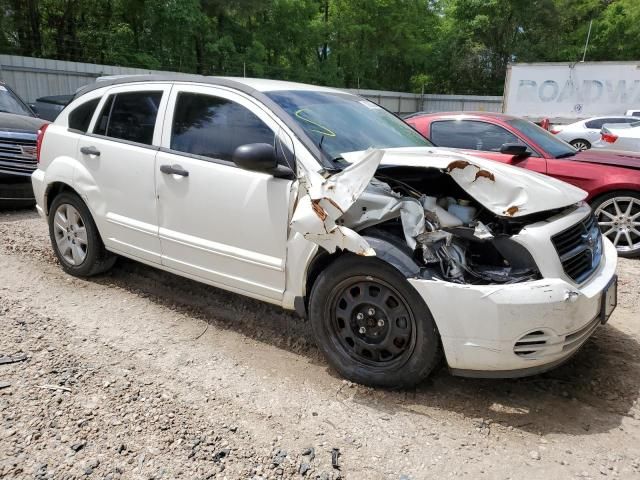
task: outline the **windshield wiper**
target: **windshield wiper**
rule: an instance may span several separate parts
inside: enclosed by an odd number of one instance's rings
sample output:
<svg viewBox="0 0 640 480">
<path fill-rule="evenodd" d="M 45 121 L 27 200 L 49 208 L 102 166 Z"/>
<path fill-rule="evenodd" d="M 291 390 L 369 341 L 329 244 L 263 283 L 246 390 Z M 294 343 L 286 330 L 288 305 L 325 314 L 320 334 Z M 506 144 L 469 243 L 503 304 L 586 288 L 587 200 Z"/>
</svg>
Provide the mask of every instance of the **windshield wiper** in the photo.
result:
<svg viewBox="0 0 640 480">
<path fill-rule="evenodd" d="M 565 158 L 575 156 L 577 152 L 565 152 L 554 157 L 557 159 Z"/>
</svg>

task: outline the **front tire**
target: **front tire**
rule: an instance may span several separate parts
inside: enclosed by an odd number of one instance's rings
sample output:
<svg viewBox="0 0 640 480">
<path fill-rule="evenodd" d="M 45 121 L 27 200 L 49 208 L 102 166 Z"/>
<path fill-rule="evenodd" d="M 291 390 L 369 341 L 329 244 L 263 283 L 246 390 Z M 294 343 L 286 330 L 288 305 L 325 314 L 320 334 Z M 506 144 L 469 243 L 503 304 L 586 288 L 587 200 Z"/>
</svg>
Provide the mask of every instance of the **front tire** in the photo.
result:
<svg viewBox="0 0 640 480">
<path fill-rule="evenodd" d="M 633 191 L 619 191 L 605 194 L 595 199 L 592 203 L 592 208 L 596 217 L 603 235 L 609 238 L 616 248 L 619 256 L 629 258 L 640 257 L 640 193 Z"/>
<path fill-rule="evenodd" d="M 55 197 L 50 207 L 48 220 L 50 237 L 53 250 L 65 272 L 78 277 L 87 277 L 102 273 L 110 269 L 117 258 L 105 248 L 89 209 L 76 193 L 64 192 Z"/>
<path fill-rule="evenodd" d="M 311 292 L 309 314 L 316 341 L 331 366 L 347 379 L 362 384 L 375 387 L 398 388 L 412 387 L 424 380 L 436 366 L 442 357 L 438 331 L 430 311 L 419 294 L 396 268 L 376 258 L 365 258 L 347 254 L 335 261 L 321 273 Z"/>
<path fill-rule="evenodd" d="M 583 151 L 587 150 L 591 148 L 591 144 L 589 141 L 582 139 L 575 139 L 570 142 L 571 145 L 579 151 Z"/>
</svg>

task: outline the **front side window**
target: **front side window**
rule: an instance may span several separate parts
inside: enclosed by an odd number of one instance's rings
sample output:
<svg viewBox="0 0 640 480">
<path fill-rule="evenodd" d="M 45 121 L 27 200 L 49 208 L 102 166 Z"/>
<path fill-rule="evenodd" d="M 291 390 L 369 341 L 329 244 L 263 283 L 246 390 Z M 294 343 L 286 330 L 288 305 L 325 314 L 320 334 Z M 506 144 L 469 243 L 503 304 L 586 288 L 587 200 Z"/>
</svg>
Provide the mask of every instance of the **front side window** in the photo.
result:
<svg viewBox="0 0 640 480">
<path fill-rule="evenodd" d="M 74 109 L 69 115 L 69 128 L 80 131 L 84 133 L 87 131 L 94 112 L 101 98 L 95 98 L 84 103 Z"/>
<path fill-rule="evenodd" d="M 274 146 L 275 134 L 267 125 L 248 109 L 238 103 L 222 98 L 210 95 L 196 93 L 180 92 L 177 98 L 172 126 L 171 143 L 171 149 L 177 151 L 211 158 L 220 160 L 231 161 L 233 154 L 237 147 L 247 144 L 256 143 L 266 143 Z"/>
<path fill-rule="evenodd" d="M 94 133 L 105 136 L 143 144 L 151 145 L 159 107 L 163 91 L 137 91 L 132 92 L 113 94 L 106 101 L 94 129 Z"/>
<path fill-rule="evenodd" d="M 517 137 L 502 127 L 487 122 L 455 119 L 457 120 L 446 120 L 433 122 L 431 126 L 431 140 L 437 145 L 443 147 L 499 152 L 502 146 L 507 143 L 526 145 Z"/>
</svg>

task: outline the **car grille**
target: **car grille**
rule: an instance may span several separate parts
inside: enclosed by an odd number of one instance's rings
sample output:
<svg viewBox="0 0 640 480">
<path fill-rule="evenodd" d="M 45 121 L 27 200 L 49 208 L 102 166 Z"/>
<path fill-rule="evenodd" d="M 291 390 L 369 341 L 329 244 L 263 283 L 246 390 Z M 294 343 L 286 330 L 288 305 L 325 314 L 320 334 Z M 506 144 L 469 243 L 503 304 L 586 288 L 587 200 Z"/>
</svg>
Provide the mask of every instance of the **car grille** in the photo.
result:
<svg viewBox="0 0 640 480">
<path fill-rule="evenodd" d="M 36 149 L 36 134 L 13 134 L 0 131 L 0 172 L 19 175 L 30 175 L 37 168 Z"/>
<path fill-rule="evenodd" d="M 603 246 L 601 233 L 595 217 L 591 214 L 590 216 L 573 226 L 553 236 L 552 241 L 559 256 L 565 272 L 571 279 L 578 283 L 582 283 L 595 271 L 599 264 L 601 259 Z"/>
</svg>

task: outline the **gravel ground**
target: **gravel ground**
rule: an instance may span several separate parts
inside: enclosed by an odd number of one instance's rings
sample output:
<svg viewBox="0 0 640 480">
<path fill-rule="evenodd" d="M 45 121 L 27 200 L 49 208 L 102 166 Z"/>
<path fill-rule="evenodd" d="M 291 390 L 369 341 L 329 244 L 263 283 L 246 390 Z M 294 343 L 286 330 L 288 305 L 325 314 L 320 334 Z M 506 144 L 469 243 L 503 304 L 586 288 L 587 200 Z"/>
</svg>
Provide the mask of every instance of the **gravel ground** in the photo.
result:
<svg viewBox="0 0 640 480">
<path fill-rule="evenodd" d="M 313 344 L 308 323 L 276 308 L 122 259 L 109 274 L 86 281 L 64 275 L 50 251 L 45 223 L 32 211 L 0 212 L 0 357 L 12 357 L 16 363 L 0 364 L 0 478 L 265 479 L 295 478 L 330 479 L 525 478 L 640 478 L 640 261 L 620 260 L 619 306 L 611 319 L 568 364 L 545 375 L 517 380 L 470 380 L 450 376 L 444 367 L 416 390 L 396 392 L 371 389 L 345 382 L 329 369 Z"/>
</svg>

